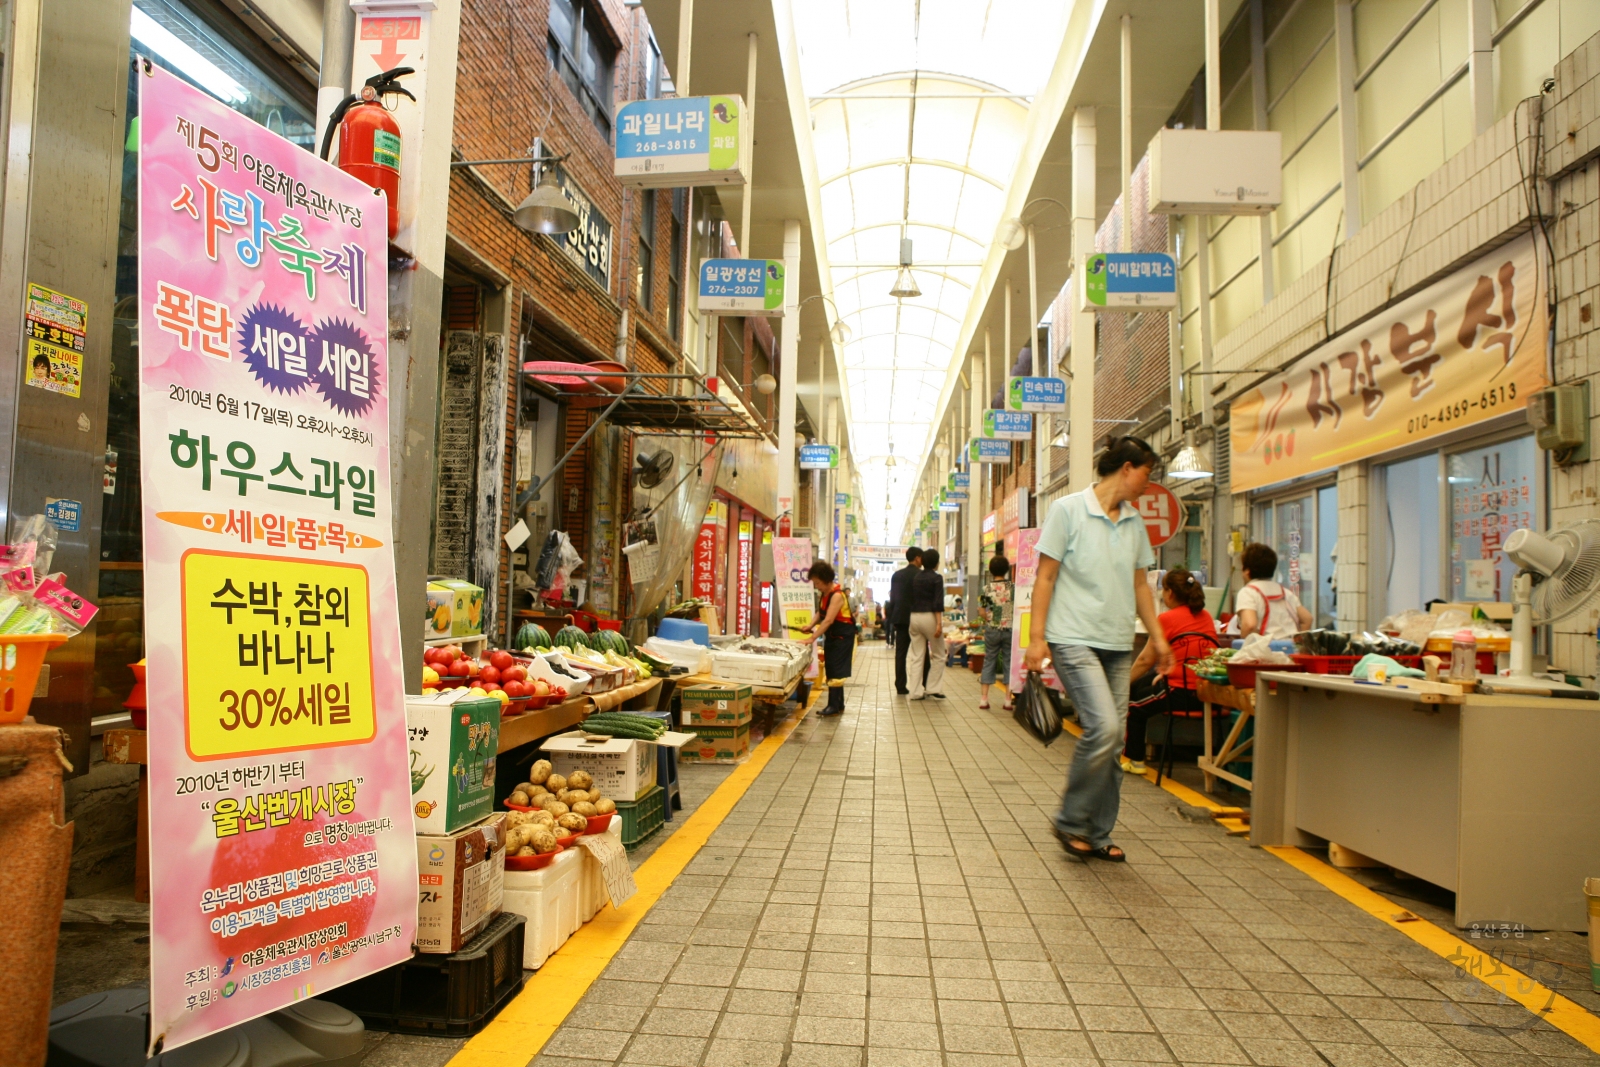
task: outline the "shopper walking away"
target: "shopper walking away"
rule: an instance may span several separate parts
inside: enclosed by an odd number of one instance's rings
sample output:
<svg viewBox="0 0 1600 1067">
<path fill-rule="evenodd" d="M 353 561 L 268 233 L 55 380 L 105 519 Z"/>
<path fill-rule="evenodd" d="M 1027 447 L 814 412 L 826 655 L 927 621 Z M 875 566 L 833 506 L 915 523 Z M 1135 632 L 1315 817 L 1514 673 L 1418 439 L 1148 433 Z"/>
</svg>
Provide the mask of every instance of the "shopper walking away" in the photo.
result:
<svg viewBox="0 0 1600 1067">
<path fill-rule="evenodd" d="M 1012 630 L 1013 587 L 1010 562 L 997 553 L 989 562 L 990 582 L 980 601 L 980 618 L 984 625 L 983 635 L 985 652 L 981 675 L 980 709 L 989 709 L 989 687 L 998 680 L 1006 694 L 1005 710 L 1013 710 L 1012 696 L 1009 686 Z"/>
<path fill-rule="evenodd" d="M 834 568 L 826 561 L 817 561 L 811 565 L 807 575 L 822 598 L 815 618 L 803 631 L 809 634 L 807 644 L 822 638 L 824 667 L 828 690 L 828 704 L 819 714 L 826 717 L 844 712 L 844 684 L 851 674 L 856 628 L 848 597 L 836 581 Z"/>
<path fill-rule="evenodd" d="M 910 643 L 909 621 L 910 609 L 910 583 L 920 569 L 923 551 L 913 545 L 906 550 L 907 566 L 896 572 L 891 578 L 889 598 L 894 608 L 894 613 L 890 618 L 894 633 L 895 657 L 895 690 L 898 695 L 908 695 L 907 676 L 907 659 Z"/>
<path fill-rule="evenodd" d="M 1273 580 L 1279 563 L 1276 551 L 1264 544 L 1252 543 L 1245 546 L 1240 560 L 1247 583 L 1238 593 L 1235 603 L 1241 638 L 1258 632 L 1263 633 L 1271 640 L 1291 639 L 1297 631 L 1310 630 L 1313 622 L 1312 614 L 1300 603 L 1297 594 Z"/>
<path fill-rule="evenodd" d="M 1204 710 L 1197 692 L 1197 678 L 1189 665 L 1219 646 L 1215 621 L 1205 607 L 1205 589 L 1193 573 L 1183 568 L 1173 568 L 1162 579 L 1162 603 L 1168 609 L 1159 616 L 1160 627 L 1175 655 L 1172 670 L 1165 674 L 1155 671 L 1156 653 L 1148 642 L 1132 663 L 1126 746 L 1121 766 L 1124 772 L 1142 774 L 1146 771 L 1147 723 L 1156 714 Z"/>
<path fill-rule="evenodd" d="M 1051 504 L 1038 543 L 1039 561 L 1032 593 L 1031 618 L 1045 620 L 1042 629 L 1035 625 L 1023 663 L 1028 671 L 1040 671 L 1049 659 L 1076 709 L 1083 732 L 1077 742 L 1054 831 L 1068 853 L 1082 859 L 1097 858 L 1123 863 L 1127 855 L 1110 841 L 1120 805 L 1121 776 L 1117 755 L 1124 743 L 1135 616 L 1144 622 L 1159 672 L 1170 672 L 1173 657 L 1155 610 L 1145 572 L 1155 561 L 1142 518 L 1133 504 L 1147 487 L 1158 457 L 1146 442 L 1132 436 L 1114 439 L 1097 461 L 1098 483 Z"/>
<path fill-rule="evenodd" d="M 945 644 L 943 637 L 944 586 L 942 575 L 938 572 L 939 554 L 932 548 L 922 553 L 922 569 L 914 575 L 910 583 L 908 628 L 910 635 L 908 667 L 912 683 L 910 700 L 923 700 L 928 694 L 943 700 L 942 683 L 945 666 Z"/>
</svg>

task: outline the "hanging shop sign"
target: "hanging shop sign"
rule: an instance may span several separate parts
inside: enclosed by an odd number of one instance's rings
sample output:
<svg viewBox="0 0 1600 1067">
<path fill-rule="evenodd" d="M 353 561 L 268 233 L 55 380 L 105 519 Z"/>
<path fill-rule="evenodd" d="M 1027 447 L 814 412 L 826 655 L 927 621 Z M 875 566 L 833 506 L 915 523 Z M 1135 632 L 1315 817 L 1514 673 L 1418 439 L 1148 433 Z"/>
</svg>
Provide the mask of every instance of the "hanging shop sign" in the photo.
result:
<svg viewBox="0 0 1600 1067">
<path fill-rule="evenodd" d="M 712 96 L 631 101 L 619 108 L 616 118 L 616 148 L 614 174 L 623 185 L 649 189 L 698 185 L 745 185 L 750 150 L 749 127 L 743 120 L 744 105 L 740 96 Z"/>
<path fill-rule="evenodd" d="M 1064 379 L 1047 377 L 1013 377 L 1008 381 L 1007 406 L 1011 411 L 1032 412 L 1065 413 L 1067 409 L 1066 384 Z"/>
<path fill-rule="evenodd" d="M 1282 134 L 1276 131 L 1218 130 L 1163 128 L 1149 143 L 1150 213 L 1159 214 L 1261 215 L 1269 213 L 1282 202 Z"/>
<path fill-rule="evenodd" d="M 836 469 L 838 465 L 838 446 L 826 445 L 804 445 L 799 448 L 799 464 L 801 470 L 823 470 Z"/>
<path fill-rule="evenodd" d="M 745 259 L 709 259 L 702 262 L 699 275 L 698 311 L 707 312 L 722 312 L 780 318 L 784 312 L 784 295 L 785 273 L 783 260 Z"/>
<path fill-rule="evenodd" d="M 836 506 L 848 508 L 851 504 L 851 495 L 847 493 L 835 493 L 835 502 Z"/>
<path fill-rule="evenodd" d="M 852 561 L 857 563 L 868 561 L 894 563 L 904 562 L 907 546 L 903 545 L 895 546 L 888 546 L 861 544 L 851 544 L 850 553 Z"/>
<path fill-rule="evenodd" d="M 1173 257 L 1165 253 L 1113 253 L 1092 253 L 1086 257 L 1080 274 L 1083 280 L 1082 309 L 1088 311 L 1114 311 L 1176 308 L 1177 304 L 1177 267 Z"/>
<path fill-rule="evenodd" d="M 1030 440 L 1033 432 L 1033 417 L 1031 413 L 991 409 L 986 409 L 983 414 L 982 429 L 982 437 L 1003 440 Z"/>
<path fill-rule="evenodd" d="M 737 533 L 737 552 L 738 556 L 737 573 L 736 619 L 737 633 L 749 633 L 752 608 L 751 593 L 751 577 L 753 564 L 754 524 L 748 520 L 739 522 Z"/>
<path fill-rule="evenodd" d="M 944 502 L 960 504 L 968 502 L 969 494 L 963 490 L 947 490 L 944 494 Z"/>
<path fill-rule="evenodd" d="M 1160 547 L 1172 538 L 1183 525 L 1183 508 L 1174 494 L 1164 486 L 1152 482 L 1134 503 L 1144 523 L 1152 547 Z"/>
<path fill-rule="evenodd" d="M 609 292 L 612 263 L 612 224 L 594 205 L 591 199 L 565 169 L 558 164 L 551 167 L 558 187 L 572 205 L 579 218 L 578 226 L 558 239 L 566 256 Z"/>
<path fill-rule="evenodd" d="M 1012 447 L 1009 441 L 998 439 L 980 437 L 972 440 L 969 446 L 968 456 L 971 462 L 982 464 L 1009 463 L 1012 457 Z"/>
<path fill-rule="evenodd" d="M 1230 415 L 1231 490 L 1237 492 L 1335 467 L 1421 442 L 1526 406 L 1529 397 L 1547 385 L 1544 267 L 1533 239 L 1525 236 L 1321 346 L 1290 370 L 1254 388 L 1233 402 Z"/>
<path fill-rule="evenodd" d="M 980 531 L 980 543 L 984 548 L 995 543 L 998 537 L 998 512 L 992 511 L 983 516 Z"/>
<path fill-rule="evenodd" d="M 717 531 L 724 506 L 720 501 L 714 500 L 708 504 L 708 510 L 697 533 L 692 553 L 691 596 L 711 602 L 715 594 L 716 550 Z"/>
<path fill-rule="evenodd" d="M 151 64 L 135 67 L 138 90 L 140 391 L 151 827 L 161 846 L 151 850 L 150 1053 L 174 1048 L 410 958 L 417 922 L 417 869 L 392 541 L 385 201 L 367 186 Z"/>
<path fill-rule="evenodd" d="M 958 470 L 950 472 L 947 482 L 947 488 L 953 490 L 964 490 L 970 488 L 970 475 L 967 471 Z"/>
</svg>

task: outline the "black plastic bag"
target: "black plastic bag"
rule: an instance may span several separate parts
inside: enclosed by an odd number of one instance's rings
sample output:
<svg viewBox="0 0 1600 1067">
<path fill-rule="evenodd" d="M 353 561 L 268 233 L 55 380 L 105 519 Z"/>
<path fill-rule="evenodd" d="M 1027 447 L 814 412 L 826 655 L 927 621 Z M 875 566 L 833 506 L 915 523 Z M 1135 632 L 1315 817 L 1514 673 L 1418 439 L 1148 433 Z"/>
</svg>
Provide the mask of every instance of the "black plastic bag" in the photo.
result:
<svg viewBox="0 0 1600 1067">
<path fill-rule="evenodd" d="M 1060 708 L 1051 691 L 1044 685 L 1038 672 L 1027 672 L 1022 691 L 1016 698 L 1014 708 L 1014 718 L 1025 730 L 1038 739 L 1047 747 L 1061 734 L 1063 728 Z"/>
</svg>

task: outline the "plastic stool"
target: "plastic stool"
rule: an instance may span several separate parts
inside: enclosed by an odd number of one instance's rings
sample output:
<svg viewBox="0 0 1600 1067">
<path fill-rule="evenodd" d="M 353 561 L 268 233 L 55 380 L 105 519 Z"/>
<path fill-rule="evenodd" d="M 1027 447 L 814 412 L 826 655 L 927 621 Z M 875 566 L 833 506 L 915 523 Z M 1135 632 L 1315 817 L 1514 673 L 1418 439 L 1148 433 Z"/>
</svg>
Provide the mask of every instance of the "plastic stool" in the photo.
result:
<svg viewBox="0 0 1600 1067">
<path fill-rule="evenodd" d="M 657 745 L 657 773 L 658 783 L 665 791 L 663 808 L 665 820 L 671 821 L 673 810 L 682 810 L 683 806 L 680 792 L 678 771 L 677 750 L 663 745 Z M 673 713 L 669 710 L 663 711 L 636 711 L 631 713 L 662 720 L 670 730 L 673 726 Z"/>
</svg>

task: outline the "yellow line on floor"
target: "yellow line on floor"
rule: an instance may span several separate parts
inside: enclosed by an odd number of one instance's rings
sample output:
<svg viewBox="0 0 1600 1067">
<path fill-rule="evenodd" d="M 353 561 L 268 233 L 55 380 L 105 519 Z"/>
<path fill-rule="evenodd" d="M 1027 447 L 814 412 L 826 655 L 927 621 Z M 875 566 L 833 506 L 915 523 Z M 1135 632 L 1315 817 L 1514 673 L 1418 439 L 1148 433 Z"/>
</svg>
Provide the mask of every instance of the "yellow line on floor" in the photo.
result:
<svg viewBox="0 0 1600 1067">
<path fill-rule="evenodd" d="M 1469 943 L 1454 933 L 1423 919 L 1300 848 L 1268 846 L 1264 849 L 1377 919 L 1395 929 L 1460 969 L 1467 976 L 1476 978 L 1591 1049 L 1600 1053 L 1600 1017 Z M 1226 810 L 1227 806 L 1168 777 L 1163 777 L 1158 786 L 1181 800 L 1216 812 Z M 1063 727 L 1078 738 L 1082 729 L 1068 721 Z M 1157 772 L 1148 769 L 1142 777 L 1156 784 Z"/>
<path fill-rule="evenodd" d="M 1340 871 L 1297 848 L 1267 846 L 1266 850 L 1369 914 L 1400 932 L 1530 1011 L 1594 1051 L 1600 1051 L 1600 1018 L 1573 1002 L 1460 938 L 1457 934 L 1418 917 Z"/>
<path fill-rule="evenodd" d="M 522 992 L 449 1061 L 449 1067 L 523 1067 L 539 1052 L 627 940 L 635 928 L 727 816 L 812 707 L 823 689 L 817 686 L 811 703 L 799 714 L 781 724 L 755 750 L 633 874 L 639 891 L 619 909 L 608 906 L 582 927 L 528 980 Z"/>
</svg>

